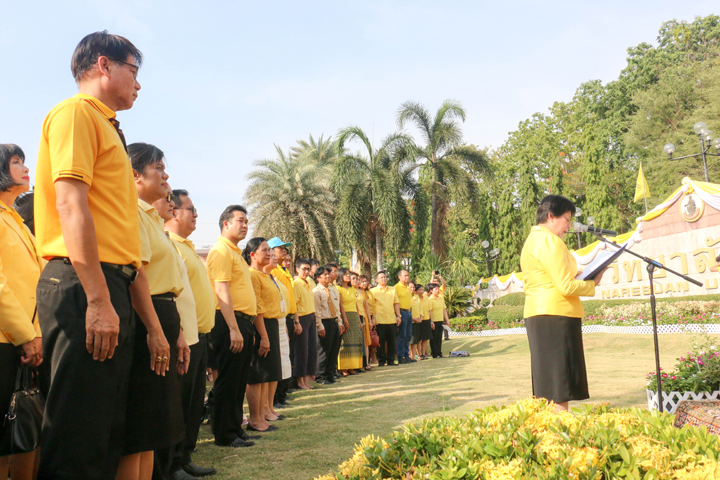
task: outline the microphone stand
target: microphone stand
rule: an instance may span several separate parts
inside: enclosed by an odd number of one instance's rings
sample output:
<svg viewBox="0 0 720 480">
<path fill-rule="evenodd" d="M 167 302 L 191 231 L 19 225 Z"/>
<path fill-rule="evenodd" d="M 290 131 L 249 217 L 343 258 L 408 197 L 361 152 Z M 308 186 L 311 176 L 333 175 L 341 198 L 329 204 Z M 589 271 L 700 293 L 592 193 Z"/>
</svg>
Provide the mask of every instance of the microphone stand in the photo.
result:
<svg viewBox="0 0 720 480">
<path fill-rule="evenodd" d="M 660 413 L 663 413 L 662 384 L 660 367 L 659 350 L 658 335 L 656 311 L 656 300 L 654 292 L 654 285 L 653 276 L 656 268 L 663 269 L 696 285 L 702 287 L 702 283 L 687 276 L 671 269 L 660 263 L 648 257 L 636 253 L 626 248 L 624 251 L 644 261 L 647 265 L 647 269 L 650 286 L 650 300 L 653 331 L 656 369 L 657 391 L 657 396 Z M 616 247 L 621 248 L 616 242 L 606 239 L 603 235 L 592 232 L 599 240 Z"/>
</svg>

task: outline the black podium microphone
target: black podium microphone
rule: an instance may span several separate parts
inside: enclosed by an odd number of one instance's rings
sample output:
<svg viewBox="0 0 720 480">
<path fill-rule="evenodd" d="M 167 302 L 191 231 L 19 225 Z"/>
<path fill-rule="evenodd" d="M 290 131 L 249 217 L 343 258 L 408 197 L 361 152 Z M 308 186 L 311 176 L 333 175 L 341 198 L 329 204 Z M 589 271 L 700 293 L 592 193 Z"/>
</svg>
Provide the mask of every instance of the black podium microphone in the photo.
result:
<svg viewBox="0 0 720 480">
<path fill-rule="evenodd" d="M 578 222 L 573 222 L 573 230 L 577 232 L 586 232 L 595 233 L 611 237 L 616 237 L 618 234 L 618 232 L 610 230 L 600 228 L 592 226 L 587 226 Z"/>
</svg>

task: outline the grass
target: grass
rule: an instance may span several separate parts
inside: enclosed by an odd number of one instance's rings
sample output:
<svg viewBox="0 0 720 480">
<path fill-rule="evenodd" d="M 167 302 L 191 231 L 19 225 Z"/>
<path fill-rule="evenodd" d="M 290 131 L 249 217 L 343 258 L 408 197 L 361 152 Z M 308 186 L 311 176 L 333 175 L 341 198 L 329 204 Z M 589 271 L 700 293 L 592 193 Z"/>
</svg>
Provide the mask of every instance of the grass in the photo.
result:
<svg viewBox="0 0 720 480">
<path fill-rule="evenodd" d="M 530 358 L 528 343 L 524 334 L 499 337 L 456 337 L 444 343 L 444 351 L 469 350 L 471 357 L 430 360 L 410 365 L 377 368 L 371 372 L 347 378 L 332 386 L 318 386 L 315 390 L 294 393 L 289 407 L 281 411 L 289 418 L 276 424 L 281 430 L 263 435 L 254 447 L 239 449 L 217 447 L 213 444 L 209 426 L 202 426 L 198 450 L 192 459 L 199 465 L 217 467 L 218 473 L 213 479 L 310 479 L 333 470 L 337 465 L 351 456 L 355 443 L 368 434 L 384 436 L 407 422 L 438 415 L 458 415 L 493 404 L 508 404 L 531 395 Z M 585 352 L 591 398 L 588 403 L 608 402 L 613 407 L 646 407 L 645 374 L 655 369 L 652 335 L 584 334 Z M 672 369 L 676 358 L 689 350 L 691 336 L 682 334 L 660 335 L 661 364 L 666 371 Z"/>
</svg>

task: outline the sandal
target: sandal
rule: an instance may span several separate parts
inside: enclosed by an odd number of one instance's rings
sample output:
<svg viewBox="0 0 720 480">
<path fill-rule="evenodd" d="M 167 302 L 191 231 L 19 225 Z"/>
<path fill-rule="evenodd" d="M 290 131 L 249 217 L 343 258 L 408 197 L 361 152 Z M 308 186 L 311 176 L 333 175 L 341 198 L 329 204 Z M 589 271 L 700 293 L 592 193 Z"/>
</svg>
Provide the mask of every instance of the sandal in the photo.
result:
<svg viewBox="0 0 720 480">
<path fill-rule="evenodd" d="M 367 371 L 371 371 L 374 369 L 369 365 L 368 365 L 363 368 Z"/>
</svg>

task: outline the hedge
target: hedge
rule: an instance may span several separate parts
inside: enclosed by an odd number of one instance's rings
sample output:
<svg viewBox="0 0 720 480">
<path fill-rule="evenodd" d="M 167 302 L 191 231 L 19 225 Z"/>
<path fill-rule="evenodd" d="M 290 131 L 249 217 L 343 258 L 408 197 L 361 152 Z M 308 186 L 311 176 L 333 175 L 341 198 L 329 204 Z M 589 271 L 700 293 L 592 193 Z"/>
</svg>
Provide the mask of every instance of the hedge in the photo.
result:
<svg viewBox="0 0 720 480">
<path fill-rule="evenodd" d="M 489 324 L 495 324 L 495 328 L 511 328 L 517 325 L 511 325 L 522 321 L 524 317 L 524 306 L 495 306 L 488 309 L 487 316 Z"/>
<path fill-rule="evenodd" d="M 494 306 L 523 306 L 525 301 L 525 294 L 521 292 L 516 293 L 511 293 L 498 298 L 492 302 Z"/>
<path fill-rule="evenodd" d="M 720 439 L 700 427 L 673 428 L 674 416 L 635 408 L 612 409 L 605 405 L 583 405 L 572 412 L 555 413 L 555 404 L 539 399 L 529 399 L 504 407 L 488 407 L 458 418 L 443 415 L 405 426 L 382 439 L 371 435 L 361 440 L 351 458 L 339 466 L 336 472 L 320 476 L 315 480 L 360 480 L 383 479 L 406 480 L 483 480 L 532 478 L 540 480 L 641 479 L 715 479 L 720 475 Z"/>
</svg>

